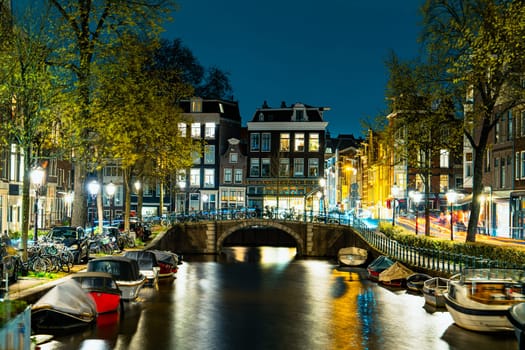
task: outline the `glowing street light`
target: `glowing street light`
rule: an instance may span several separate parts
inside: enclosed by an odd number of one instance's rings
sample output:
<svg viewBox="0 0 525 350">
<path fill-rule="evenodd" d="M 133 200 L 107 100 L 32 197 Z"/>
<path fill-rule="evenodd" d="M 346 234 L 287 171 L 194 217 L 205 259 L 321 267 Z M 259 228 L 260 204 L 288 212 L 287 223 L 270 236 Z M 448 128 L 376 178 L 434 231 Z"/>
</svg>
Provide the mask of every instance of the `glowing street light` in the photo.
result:
<svg viewBox="0 0 525 350">
<path fill-rule="evenodd" d="M 392 195 L 392 206 L 391 204 L 392 210 L 392 226 L 395 226 L 395 222 L 396 206 L 396 198 L 399 193 L 400 189 L 396 184 L 394 184 L 391 189 Z"/>
<path fill-rule="evenodd" d="M 30 178 L 35 190 L 34 215 L 35 213 L 34 232 L 34 242 L 37 243 L 38 239 L 38 204 L 40 189 L 43 183 L 45 172 L 41 167 L 37 167 L 31 171 Z"/>
<path fill-rule="evenodd" d="M 450 239 L 454 241 L 453 230 L 453 206 L 458 198 L 458 193 L 452 190 L 451 190 L 446 193 L 446 197 L 448 202 L 450 206 Z"/>
<path fill-rule="evenodd" d="M 326 224 L 327 219 L 326 214 L 325 195 L 325 191 L 326 181 L 324 178 L 320 178 L 319 181 L 319 185 L 321 189 L 320 204 L 321 204 L 323 208 L 323 213 L 325 222 Z"/>
<path fill-rule="evenodd" d="M 115 184 L 114 186 L 113 182 L 111 182 L 107 185 L 106 186 L 106 193 L 108 196 L 110 203 L 110 209 L 109 224 L 111 227 L 112 223 L 112 216 L 113 206 L 114 196 L 116 189 Z"/>
<path fill-rule="evenodd" d="M 92 210 L 92 218 L 91 222 L 92 230 L 91 234 L 93 235 L 95 230 L 94 229 L 94 220 L 96 209 L 95 203 L 96 199 L 97 196 L 100 189 L 100 184 L 95 179 L 88 184 L 88 191 L 91 196 Z"/>
<path fill-rule="evenodd" d="M 416 235 L 418 235 L 418 218 L 419 208 L 419 204 L 422 199 L 423 194 L 418 191 L 412 191 L 411 193 L 410 191 L 410 196 L 412 199 L 413 200 L 416 213 L 415 232 Z"/>
</svg>

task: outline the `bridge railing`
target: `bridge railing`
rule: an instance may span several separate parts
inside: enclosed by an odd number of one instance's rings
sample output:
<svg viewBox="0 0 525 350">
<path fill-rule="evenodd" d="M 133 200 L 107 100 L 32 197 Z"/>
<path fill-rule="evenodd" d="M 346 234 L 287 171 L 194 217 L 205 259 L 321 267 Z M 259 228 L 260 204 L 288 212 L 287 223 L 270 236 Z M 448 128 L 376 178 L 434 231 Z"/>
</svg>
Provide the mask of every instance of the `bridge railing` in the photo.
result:
<svg viewBox="0 0 525 350">
<path fill-rule="evenodd" d="M 451 275 L 459 273 L 465 268 L 524 268 L 524 266 L 517 266 L 506 261 L 498 260 L 492 260 L 479 256 L 473 256 L 435 249 L 410 246 L 401 244 L 385 235 L 378 230 L 373 230 L 366 227 L 355 225 L 354 227 L 368 243 L 383 254 L 396 260 L 412 266 L 435 271 Z"/>
</svg>

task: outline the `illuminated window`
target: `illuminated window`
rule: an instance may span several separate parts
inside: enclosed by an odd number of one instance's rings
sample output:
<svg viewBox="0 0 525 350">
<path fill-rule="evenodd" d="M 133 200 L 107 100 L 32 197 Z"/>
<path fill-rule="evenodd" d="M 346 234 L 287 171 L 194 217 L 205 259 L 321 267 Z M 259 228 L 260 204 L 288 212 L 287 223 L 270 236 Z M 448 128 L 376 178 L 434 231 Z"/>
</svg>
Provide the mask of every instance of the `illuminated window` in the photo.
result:
<svg viewBox="0 0 525 350">
<path fill-rule="evenodd" d="M 211 188 L 215 186 L 215 169 L 210 169 L 206 168 L 205 170 L 204 168 L 204 187 L 209 188 Z"/>
<path fill-rule="evenodd" d="M 179 131 L 181 137 L 186 137 L 187 133 L 187 127 L 186 123 L 178 123 L 178 127 Z"/>
<path fill-rule="evenodd" d="M 200 98 L 192 98 L 190 104 L 190 112 L 193 113 L 198 113 L 202 112 L 202 99 Z"/>
<path fill-rule="evenodd" d="M 294 161 L 294 176 L 304 176 L 304 159 L 302 158 L 295 158 Z"/>
<path fill-rule="evenodd" d="M 320 148 L 319 135 L 319 133 L 310 133 L 309 136 L 309 146 L 308 148 L 310 152 L 318 152 Z"/>
<path fill-rule="evenodd" d="M 311 177 L 317 177 L 319 173 L 319 159 L 317 158 L 312 158 L 308 159 L 308 176 Z"/>
<path fill-rule="evenodd" d="M 304 133 L 297 133 L 295 134 L 294 147 L 294 151 L 299 152 L 304 152 L 305 141 L 304 138 Z"/>
<path fill-rule="evenodd" d="M 230 168 L 225 168 L 224 171 L 224 182 L 227 183 L 231 183 L 232 181 L 232 169 Z"/>
<path fill-rule="evenodd" d="M 205 138 L 210 139 L 214 139 L 215 137 L 215 123 L 205 123 Z"/>
<path fill-rule="evenodd" d="M 230 163 L 238 163 L 238 153 L 230 153 Z"/>
<path fill-rule="evenodd" d="M 200 187 L 200 169 L 190 169 L 190 186 L 195 187 Z"/>
<path fill-rule="evenodd" d="M 215 145 L 205 145 L 204 150 L 205 150 L 204 155 L 204 163 L 207 164 L 215 164 Z"/>
<path fill-rule="evenodd" d="M 192 123 L 191 126 L 191 134 L 192 138 L 200 138 L 201 136 L 201 127 L 200 123 Z"/>
<path fill-rule="evenodd" d="M 290 150 L 290 134 L 288 133 L 281 133 L 280 136 L 280 151 L 285 152 L 289 152 Z"/>
</svg>

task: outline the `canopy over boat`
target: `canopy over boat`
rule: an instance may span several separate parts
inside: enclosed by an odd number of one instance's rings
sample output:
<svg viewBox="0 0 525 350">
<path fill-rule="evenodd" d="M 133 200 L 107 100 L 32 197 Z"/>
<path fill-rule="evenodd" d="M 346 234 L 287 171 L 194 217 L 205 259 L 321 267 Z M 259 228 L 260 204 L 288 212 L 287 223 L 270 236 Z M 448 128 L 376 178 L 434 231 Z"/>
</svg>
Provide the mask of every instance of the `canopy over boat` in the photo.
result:
<svg viewBox="0 0 525 350">
<path fill-rule="evenodd" d="M 137 261 L 126 257 L 120 256 L 107 256 L 109 257 L 98 258 L 90 261 L 86 270 L 91 271 L 106 272 L 112 274 L 116 281 L 134 281 L 142 279 L 138 263 Z"/>
<path fill-rule="evenodd" d="M 390 282 L 394 280 L 405 279 L 411 275 L 415 273 L 407 267 L 396 261 L 394 264 L 379 274 L 379 282 Z"/>
</svg>

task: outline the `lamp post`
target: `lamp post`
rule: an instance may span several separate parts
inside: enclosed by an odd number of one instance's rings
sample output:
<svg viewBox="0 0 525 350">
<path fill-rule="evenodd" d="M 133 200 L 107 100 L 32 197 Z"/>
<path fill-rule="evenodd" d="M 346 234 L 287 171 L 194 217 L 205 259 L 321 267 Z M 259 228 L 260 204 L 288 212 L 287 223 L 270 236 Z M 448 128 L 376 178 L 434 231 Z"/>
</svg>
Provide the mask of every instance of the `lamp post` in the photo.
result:
<svg viewBox="0 0 525 350">
<path fill-rule="evenodd" d="M 95 230 L 94 227 L 94 220 L 96 208 L 95 201 L 98 193 L 100 189 L 100 184 L 95 179 L 88 184 L 88 190 L 91 196 L 92 210 L 92 215 L 91 222 L 92 230 L 91 234 L 93 235 Z"/>
<path fill-rule="evenodd" d="M 38 206 L 39 194 L 41 186 L 43 182 L 44 176 L 44 170 L 40 167 L 36 167 L 38 168 L 33 169 L 30 175 L 32 183 L 35 189 L 35 193 L 34 212 L 35 216 L 34 229 L 34 242 L 37 243 L 38 239 Z"/>
<path fill-rule="evenodd" d="M 137 205 L 136 214 L 139 219 L 142 219 L 142 212 L 141 214 L 142 208 L 142 197 L 140 196 L 141 182 L 138 180 L 134 182 L 134 187 L 136 192 L 137 200 Z"/>
<path fill-rule="evenodd" d="M 326 224 L 327 219 L 326 216 L 325 193 L 326 180 L 324 178 L 320 178 L 319 183 L 321 189 L 321 193 L 320 204 L 322 205 L 323 209 L 324 220 Z"/>
<path fill-rule="evenodd" d="M 181 211 L 184 216 L 186 212 L 186 194 L 185 192 L 186 182 L 182 180 L 178 182 L 179 187 L 181 191 L 182 200 L 181 202 L 182 206 L 182 210 Z"/>
<path fill-rule="evenodd" d="M 399 191 L 399 187 L 395 184 L 394 184 L 391 189 L 392 195 L 392 206 L 391 204 L 392 210 L 392 226 L 395 226 L 395 222 L 396 206 L 396 196 L 398 195 Z"/>
<path fill-rule="evenodd" d="M 451 241 L 454 240 L 453 231 L 453 206 L 456 201 L 458 197 L 458 193 L 452 190 L 451 190 L 446 193 L 446 197 L 448 202 L 450 206 L 450 237 Z"/>
<path fill-rule="evenodd" d="M 421 193 L 418 191 L 414 191 L 410 193 L 410 197 L 411 197 L 414 203 L 416 213 L 415 230 L 415 234 L 418 235 L 418 222 L 419 204 L 420 200 L 421 202 L 422 197 L 422 193 Z"/>
<path fill-rule="evenodd" d="M 71 208 L 73 200 L 73 192 L 69 192 L 65 195 L 66 211 L 66 216 L 70 222 L 71 215 L 72 209 L 73 208 Z"/>
<path fill-rule="evenodd" d="M 106 192 L 108 196 L 109 200 L 110 207 L 109 224 L 111 227 L 112 223 L 112 216 L 113 206 L 113 202 L 115 191 L 116 190 L 115 185 L 111 182 L 107 185 L 106 186 Z"/>
</svg>

